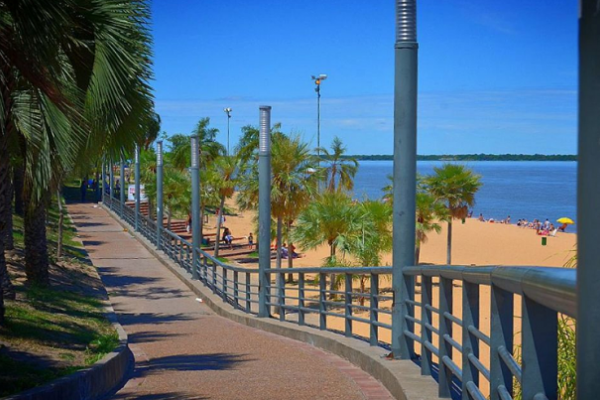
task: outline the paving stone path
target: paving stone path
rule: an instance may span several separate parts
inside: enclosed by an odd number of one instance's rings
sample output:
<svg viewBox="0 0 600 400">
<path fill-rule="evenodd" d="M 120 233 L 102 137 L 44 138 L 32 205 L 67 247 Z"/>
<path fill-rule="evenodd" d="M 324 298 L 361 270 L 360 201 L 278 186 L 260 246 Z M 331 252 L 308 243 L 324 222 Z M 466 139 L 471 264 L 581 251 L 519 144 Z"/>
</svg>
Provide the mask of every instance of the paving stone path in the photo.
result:
<svg viewBox="0 0 600 400">
<path fill-rule="evenodd" d="M 69 205 L 68 209 L 92 261 L 97 267 L 119 320 L 127 332 L 136 362 L 134 374 L 125 386 L 111 399 L 125 400 L 192 399 L 351 399 L 388 400 L 393 398 L 378 381 L 343 359 L 306 344 L 238 324 L 214 314 L 207 306 L 196 301 L 194 294 L 102 209 L 89 203 Z"/>
</svg>

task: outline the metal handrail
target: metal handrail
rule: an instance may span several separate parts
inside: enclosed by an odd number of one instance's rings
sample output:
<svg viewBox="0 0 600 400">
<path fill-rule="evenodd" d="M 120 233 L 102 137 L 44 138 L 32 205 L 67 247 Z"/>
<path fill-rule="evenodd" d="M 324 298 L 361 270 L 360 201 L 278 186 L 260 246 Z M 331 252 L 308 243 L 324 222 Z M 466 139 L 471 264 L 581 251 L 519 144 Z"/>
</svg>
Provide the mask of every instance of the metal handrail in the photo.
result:
<svg viewBox="0 0 600 400">
<path fill-rule="evenodd" d="M 475 398 L 483 397 L 479 388 L 479 373 L 491 383 L 491 399 L 503 398 L 512 392 L 513 378 L 523 382 L 524 387 L 540 380 L 527 379 L 528 374 L 541 374 L 522 365 L 540 365 L 537 352 L 531 350 L 531 340 L 544 341 L 544 348 L 556 348 L 556 317 L 558 312 L 576 318 L 576 270 L 564 268 L 490 266 L 486 267 L 444 266 L 412 266 L 403 269 L 403 275 L 410 277 L 421 277 L 421 301 L 417 301 L 413 295 L 402 301 L 407 311 L 401 316 L 408 322 L 402 334 L 413 346 L 415 342 L 421 345 L 421 355 L 416 361 L 420 363 L 423 374 L 430 375 L 432 371 L 432 355 L 438 359 L 440 393 L 446 395 L 457 390 L 456 382 L 461 381 L 459 389 Z M 302 267 L 298 268 L 269 268 L 264 271 L 276 281 L 266 283 L 267 295 L 266 303 L 272 310 L 270 315 L 282 321 L 340 332 L 347 336 L 360 337 L 352 324 L 365 324 L 369 326 L 369 334 L 364 338 L 373 346 L 388 346 L 379 340 L 380 329 L 392 331 L 392 325 L 380 320 L 380 315 L 390 316 L 393 311 L 381 307 L 379 302 L 394 299 L 393 294 L 379 291 L 380 276 L 392 275 L 393 267 Z M 248 313 L 257 314 L 259 301 L 259 270 L 230 265 L 217 259 L 206 251 L 199 248 L 193 249 L 192 243 L 166 228 L 161 228 L 161 247 L 167 256 L 190 273 L 195 267 L 200 281 L 231 306 Z M 514 315 L 513 298 L 516 294 L 523 297 L 523 344 L 521 366 L 514 356 L 512 332 Z M 489 287 L 492 295 L 491 332 L 489 336 L 479 329 L 479 290 L 481 286 Z M 139 229 L 141 234 L 153 242 L 157 238 L 156 222 L 141 214 Z M 462 319 L 452 313 L 454 281 L 462 283 L 463 297 Z M 331 273 L 343 277 L 342 288 L 330 289 L 325 283 Z M 479 357 L 480 343 L 488 347 L 492 353 L 490 366 L 484 364 Z M 136 211 L 129 207 L 122 207 L 121 218 L 133 225 Z M 368 281 L 369 289 L 363 292 L 354 287 L 353 280 L 357 275 Z M 433 304 L 431 295 L 432 279 L 439 279 L 438 304 Z M 330 319 L 343 320 L 344 326 L 336 328 L 328 326 Z M 462 353 L 462 366 L 453 361 L 452 351 Z M 286 285 L 285 277 L 290 275 L 297 287 Z M 192 264 L 192 250 L 198 253 L 198 264 Z M 453 327 L 462 332 L 462 342 L 453 333 Z M 432 312 L 440 315 L 436 324 L 431 317 Z M 114 199 L 109 199 L 106 204 L 115 209 Z M 319 283 L 314 279 L 307 279 L 307 275 L 316 276 Z M 421 327 L 421 336 L 415 330 L 415 326 Z M 432 340 L 432 334 L 436 334 L 437 340 Z M 537 333 L 544 328 L 544 335 Z M 420 309 L 421 317 L 415 314 Z M 537 392 L 544 393 L 543 387 Z"/>
</svg>

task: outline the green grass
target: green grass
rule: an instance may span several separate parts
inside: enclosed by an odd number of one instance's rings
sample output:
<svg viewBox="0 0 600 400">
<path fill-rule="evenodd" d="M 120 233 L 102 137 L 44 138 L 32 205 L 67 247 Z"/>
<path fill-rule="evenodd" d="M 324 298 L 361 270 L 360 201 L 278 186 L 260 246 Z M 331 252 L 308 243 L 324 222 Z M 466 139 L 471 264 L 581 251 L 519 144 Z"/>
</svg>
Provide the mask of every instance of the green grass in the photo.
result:
<svg viewBox="0 0 600 400">
<path fill-rule="evenodd" d="M 91 266 L 86 258 L 86 252 L 76 240 L 76 231 L 69 218 L 64 217 L 63 256 L 59 261 L 54 258 L 57 239 L 58 212 L 55 200 L 48 211 L 47 238 L 51 263 L 59 263 L 51 269 L 55 282 L 50 288 L 27 285 L 24 281 L 23 266 L 17 265 L 11 274 L 17 295 L 17 301 L 6 301 L 6 326 L 0 329 L 0 338 L 6 349 L 0 349 L 0 398 L 37 386 L 95 363 L 115 348 L 119 344 L 118 336 L 112 325 L 104 316 L 104 301 L 97 293 L 98 281 L 89 275 Z M 22 253 L 24 245 L 23 230 L 23 219 L 13 215 L 15 247 L 18 253 Z"/>
</svg>

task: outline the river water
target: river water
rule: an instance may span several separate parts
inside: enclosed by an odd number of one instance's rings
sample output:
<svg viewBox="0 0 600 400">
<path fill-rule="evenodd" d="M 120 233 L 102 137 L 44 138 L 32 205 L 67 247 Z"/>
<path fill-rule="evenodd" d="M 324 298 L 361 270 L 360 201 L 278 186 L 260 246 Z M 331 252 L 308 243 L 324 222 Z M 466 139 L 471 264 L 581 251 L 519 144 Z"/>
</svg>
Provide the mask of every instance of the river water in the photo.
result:
<svg viewBox="0 0 600 400">
<path fill-rule="evenodd" d="M 460 163 L 465 165 L 481 176 L 483 184 L 476 196 L 476 203 L 473 209 L 475 217 L 482 213 L 485 218 L 504 219 L 510 215 L 512 223 L 516 223 L 518 219 L 524 218 L 531 221 L 535 218 L 543 221 L 547 218 L 552 222 L 561 217 L 569 217 L 575 220 L 576 214 L 576 162 L 520 161 L 473 161 Z M 380 198 L 383 194 L 382 189 L 389 182 L 387 176 L 392 174 L 393 161 L 362 161 L 355 177 L 355 197 L 360 198 L 366 196 L 372 199 Z M 434 168 L 442 166 L 445 162 L 437 161 L 420 161 L 417 165 L 418 172 L 423 175 L 434 174 Z M 575 233 L 575 225 L 566 230 Z"/>
</svg>

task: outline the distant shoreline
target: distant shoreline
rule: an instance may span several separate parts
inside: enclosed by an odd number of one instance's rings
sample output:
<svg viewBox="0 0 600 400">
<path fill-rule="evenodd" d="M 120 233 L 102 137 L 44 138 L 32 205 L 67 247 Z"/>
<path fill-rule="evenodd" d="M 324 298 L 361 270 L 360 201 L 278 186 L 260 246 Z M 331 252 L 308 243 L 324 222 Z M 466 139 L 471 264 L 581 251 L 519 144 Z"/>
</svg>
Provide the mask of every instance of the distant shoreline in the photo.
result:
<svg viewBox="0 0 600 400">
<path fill-rule="evenodd" d="M 532 155 L 518 154 L 504 154 L 500 155 L 492 154 L 465 154 L 463 155 L 417 155 L 417 160 L 420 161 L 577 161 L 577 155 L 546 155 L 536 154 Z M 341 157 L 345 159 L 353 158 L 359 161 L 393 161 L 393 155 L 350 155 Z"/>
</svg>

